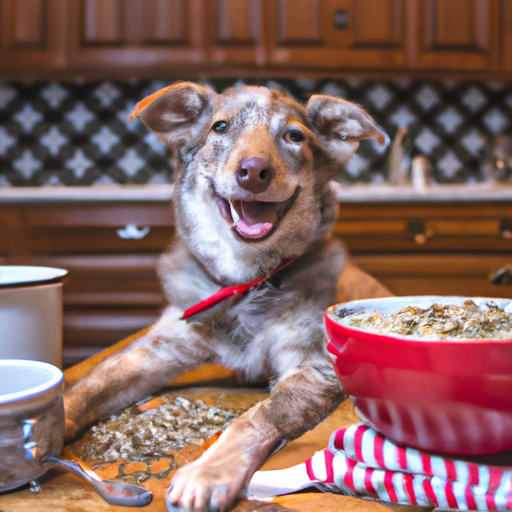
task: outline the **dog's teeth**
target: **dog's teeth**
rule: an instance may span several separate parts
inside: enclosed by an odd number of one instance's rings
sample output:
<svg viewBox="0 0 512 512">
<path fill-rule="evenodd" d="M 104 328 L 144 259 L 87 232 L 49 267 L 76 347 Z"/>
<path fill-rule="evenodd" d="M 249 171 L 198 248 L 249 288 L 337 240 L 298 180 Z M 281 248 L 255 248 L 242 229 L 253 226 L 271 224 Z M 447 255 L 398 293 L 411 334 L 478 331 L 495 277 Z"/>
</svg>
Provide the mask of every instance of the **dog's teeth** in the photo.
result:
<svg viewBox="0 0 512 512">
<path fill-rule="evenodd" d="M 235 225 L 237 224 L 240 219 L 240 217 L 238 214 L 231 201 L 229 202 L 230 206 L 231 215 Z"/>
</svg>

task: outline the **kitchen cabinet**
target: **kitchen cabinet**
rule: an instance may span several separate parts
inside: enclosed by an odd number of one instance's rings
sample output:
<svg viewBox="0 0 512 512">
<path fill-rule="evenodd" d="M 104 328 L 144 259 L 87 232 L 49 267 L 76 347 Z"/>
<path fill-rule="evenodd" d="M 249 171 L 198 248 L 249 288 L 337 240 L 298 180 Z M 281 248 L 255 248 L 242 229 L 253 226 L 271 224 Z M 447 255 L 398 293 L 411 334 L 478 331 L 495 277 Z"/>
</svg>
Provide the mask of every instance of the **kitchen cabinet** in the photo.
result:
<svg viewBox="0 0 512 512">
<path fill-rule="evenodd" d="M 70 4 L 68 61 L 68 65 L 72 67 L 108 66 L 133 68 L 185 64 L 204 63 L 206 58 L 206 47 L 203 27 L 205 22 L 203 0 L 69 0 Z"/>
<path fill-rule="evenodd" d="M 409 12 L 408 16 L 410 35 L 411 67 L 416 69 L 453 70 L 486 70 L 499 69 L 500 63 L 500 0 L 411 0 L 408 4 Z M 507 4 L 509 0 L 503 0 L 503 5 Z M 506 33 L 510 27 L 503 27 Z"/>
<path fill-rule="evenodd" d="M 174 233 L 174 221 L 168 197 L 157 190 L 141 187 L 137 197 L 126 196 L 130 189 L 118 188 L 106 199 L 93 187 L 80 190 L 61 190 L 44 191 L 14 189 L 0 194 L 0 264 L 32 264 L 66 268 L 70 274 L 64 286 L 64 362 L 67 367 L 151 324 L 157 319 L 165 303 L 155 268 L 159 256 L 172 241 Z M 507 264 L 512 272 L 512 203 L 511 199 L 462 201 L 438 200 L 366 200 L 351 191 L 346 200 L 341 197 L 339 215 L 332 234 L 343 240 L 357 264 L 377 278 L 397 295 L 444 294 L 512 297 L 512 275 L 496 284 L 491 281 Z"/>
<path fill-rule="evenodd" d="M 56 68 L 65 66 L 67 62 L 67 30 L 66 21 L 68 17 L 66 0 L 1 0 L 0 5 L 0 69 L 34 68 Z"/>
<path fill-rule="evenodd" d="M 69 51 L 69 65 L 78 67 L 105 66 L 140 68 L 185 65 L 189 68 L 195 65 L 206 66 L 213 63 L 234 64 L 263 64 L 265 60 L 262 33 L 262 0 L 79 0 L 72 0 L 71 18 L 72 34 Z"/>
<path fill-rule="evenodd" d="M 504 201 L 460 201 L 426 202 L 410 201 L 342 203 L 339 218 L 334 230 L 335 235 L 340 237 L 351 251 L 355 262 L 382 282 L 396 295 L 416 295 L 429 294 L 512 297 L 512 278 L 501 280 L 496 278 L 499 271 L 512 263 L 512 201 Z"/>
<path fill-rule="evenodd" d="M 502 58 L 502 68 L 507 71 L 512 71 L 512 0 L 503 0 L 502 9 L 502 14 L 501 18 L 502 22 L 500 29 L 503 36 L 502 43 L 502 49 L 503 53 Z"/>
<path fill-rule="evenodd" d="M 254 65 L 261 66 L 266 63 L 266 53 L 264 37 L 264 0 L 209 0 L 207 4 L 207 23 L 205 29 L 208 47 L 207 59 L 209 63 L 222 64 Z"/>
<path fill-rule="evenodd" d="M 269 0 L 267 14 L 269 63 L 280 66 L 285 65 L 318 68 L 331 68 L 343 70 L 345 68 L 403 68 L 407 66 L 405 0 L 313 0 Z"/>
<path fill-rule="evenodd" d="M 119 77 L 150 76 L 154 77 L 239 76 L 255 74 L 268 77 L 306 72 L 316 75 L 357 71 L 388 73 L 391 77 L 403 74 L 462 73 L 472 72 L 474 77 L 496 76 L 512 70 L 512 9 L 510 0 L 23 0 L 1 0 L 0 5 L 0 78 L 12 76 L 49 77 Z"/>
<path fill-rule="evenodd" d="M 69 273 L 64 287 L 64 363 L 67 367 L 151 324 L 160 314 L 164 301 L 156 271 L 158 257 L 172 240 L 174 231 L 173 215 L 168 201 L 115 201 L 101 204 L 96 201 L 34 202 L 27 204 L 3 204 L 0 198 L 0 263 L 11 264 L 52 266 L 67 269 Z"/>
</svg>

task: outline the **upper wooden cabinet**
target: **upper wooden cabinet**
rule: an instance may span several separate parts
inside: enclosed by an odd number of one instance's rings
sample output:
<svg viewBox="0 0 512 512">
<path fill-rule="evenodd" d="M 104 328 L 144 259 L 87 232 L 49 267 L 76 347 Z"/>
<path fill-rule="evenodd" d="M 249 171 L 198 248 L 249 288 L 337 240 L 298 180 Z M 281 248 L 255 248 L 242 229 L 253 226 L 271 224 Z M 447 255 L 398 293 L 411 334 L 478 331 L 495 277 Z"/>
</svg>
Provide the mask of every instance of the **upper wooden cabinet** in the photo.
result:
<svg viewBox="0 0 512 512">
<path fill-rule="evenodd" d="M 208 61 L 214 63 L 264 65 L 266 61 L 263 28 L 263 19 L 264 9 L 263 0 L 207 0 L 207 20 L 206 29 L 208 48 Z"/>
<path fill-rule="evenodd" d="M 67 5 L 66 0 L 0 0 L 0 68 L 55 67 L 61 67 L 66 64 L 67 44 Z"/>
<path fill-rule="evenodd" d="M 507 71 L 512 71 L 512 0 L 503 0 L 502 13 L 502 21 L 501 32 L 503 35 L 502 46 L 503 50 L 502 61 L 502 68 Z"/>
<path fill-rule="evenodd" d="M 46 75 L 36 70 L 59 70 L 62 76 L 175 76 L 220 75 L 224 72 L 244 76 L 244 72 L 258 70 L 267 77 L 282 71 L 325 70 L 336 72 L 359 70 L 427 71 L 472 72 L 480 73 L 512 71 L 512 0 L 0 0 L 0 78 L 6 77 L 9 71 L 23 70 L 33 78 Z"/>
<path fill-rule="evenodd" d="M 428 69 L 483 70 L 498 69 L 500 64 L 500 0 L 409 0 L 408 4 L 411 35 L 411 65 L 415 68 Z M 510 0 L 503 0 L 503 5 L 508 6 Z"/>
<path fill-rule="evenodd" d="M 273 64 L 344 69 L 344 67 L 359 68 L 405 67 L 407 63 L 405 29 L 405 0 L 269 0 L 267 15 L 269 62 Z"/>
<path fill-rule="evenodd" d="M 70 4 L 70 24 L 69 65 L 74 66 L 89 66 L 104 65 L 120 67 L 137 67 L 160 66 L 183 63 L 196 64 L 205 62 L 206 47 L 203 27 L 205 22 L 203 0 L 68 0 Z"/>
</svg>

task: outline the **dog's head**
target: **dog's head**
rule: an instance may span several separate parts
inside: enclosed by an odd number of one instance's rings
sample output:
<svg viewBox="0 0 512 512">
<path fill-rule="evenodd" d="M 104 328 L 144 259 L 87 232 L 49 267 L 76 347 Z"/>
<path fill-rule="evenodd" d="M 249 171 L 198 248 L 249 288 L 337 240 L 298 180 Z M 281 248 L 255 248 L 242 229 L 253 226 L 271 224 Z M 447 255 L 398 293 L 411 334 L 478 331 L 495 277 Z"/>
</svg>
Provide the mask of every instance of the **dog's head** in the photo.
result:
<svg viewBox="0 0 512 512">
<path fill-rule="evenodd" d="M 328 182 L 342 165 L 347 162 L 358 147 L 360 140 L 374 136 L 381 145 L 385 143 L 384 134 L 367 113 L 349 101 L 315 94 L 304 107 L 282 92 L 253 86 L 230 89 L 221 94 L 197 84 L 184 82 L 162 89 L 139 103 L 133 112 L 173 150 L 177 161 L 177 174 L 173 200 L 179 228 L 193 253 L 202 263 L 213 278 L 222 284 L 244 282 L 269 273 L 284 259 L 299 255 L 329 232 L 336 218 L 336 200 Z"/>
</svg>

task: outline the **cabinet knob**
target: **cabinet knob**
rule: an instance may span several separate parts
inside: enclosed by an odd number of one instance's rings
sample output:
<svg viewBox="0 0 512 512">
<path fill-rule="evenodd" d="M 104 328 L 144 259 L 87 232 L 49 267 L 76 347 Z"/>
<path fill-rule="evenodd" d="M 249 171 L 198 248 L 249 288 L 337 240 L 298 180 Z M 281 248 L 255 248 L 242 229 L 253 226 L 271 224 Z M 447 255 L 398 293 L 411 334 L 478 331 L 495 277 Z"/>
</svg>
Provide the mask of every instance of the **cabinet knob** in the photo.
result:
<svg viewBox="0 0 512 512">
<path fill-rule="evenodd" d="M 333 19 L 333 24 L 336 29 L 340 30 L 344 30 L 348 28 L 348 24 L 349 18 L 347 11 L 342 9 L 339 9 L 334 12 Z"/>
<path fill-rule="evenodd" d="M 503 267 L 495 271 L 491 271 L 489 275 L 489 280 L 492 284 L 503 285 L 508 285 L 512 284 L 512 264 L 508 264 Z"/>
<path fill-rule="evenodd" d="M 510 218 L 502 218 L 500 222 L 500 231 L 502 238 L 508 239 L 512 239 L 512 219 Z"/>
<path fill-rule="evenodd" d="M 117 234 L 120 238 L 125 239 L 134 239 L 138 240 L 142 239 L 147 236 L 150 231 L 150 227 L 145 227 L 139 228 L 134 224 L 128 224 L 123 228 L 117 230 Z"/>
<path fill-rule="evenodd" d="M 408 230 L 410 235 L 414 242 L 421 245 L 425 244 L 428 240 L 434 236 L 434 232 L 430 229 L 426 227 L 424 221 L 410 221 L 408 226 Z"/>
</svg>

